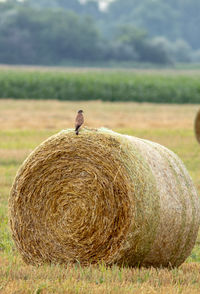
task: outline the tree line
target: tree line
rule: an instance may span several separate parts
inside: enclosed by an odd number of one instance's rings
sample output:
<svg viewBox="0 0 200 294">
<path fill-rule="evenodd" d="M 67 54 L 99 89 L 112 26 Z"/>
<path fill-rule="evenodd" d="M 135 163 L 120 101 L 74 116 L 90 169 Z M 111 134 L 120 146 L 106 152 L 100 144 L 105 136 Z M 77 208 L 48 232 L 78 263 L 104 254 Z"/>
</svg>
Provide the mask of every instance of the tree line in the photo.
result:
<svg viewBox="0 0 200 294">
<path fill-rule="evenodd" d="M 141 2 L 147 10 L 149 5 L 155 1 L 144 0 L 142 1 L 130 0 L 117 0 L 110 4 L 109 9 L 105 12 L 101 12 L 98 8 L 97 2 L 93 1 L 82 4 L 77 0 L 28 0 L 21 2 L 14 0 L 10 0 L 0 3 L 0 63 L 13 64 L 32 64 L 55 65 L 64 65 L 70 62 L 75 63 L 100 62 L 146 62 L 160 64 L 172 64 L 177 61 L 187 62 L 198 57 L 197 45 L 192 43 L 194 48 L 188 43 L 184 39 L 168 37 L 165 33 L 170 34 L 169 28 L 164 32 L 163 26 L 158 21 L 164 13 L 161 15 L 150 6 L 151 15 L 154 11 L 158 19 L 157 27 L 161 30 L 160 36 L 153 32 L 154 25 L 147 22 L 141 24 L 138 22 L 139 16 L 130 14 L 134 11 L 132 3 L 137 4 L 142 12 Z M 161 4 L 162 0 L 157 0 Z"/>
</svg>

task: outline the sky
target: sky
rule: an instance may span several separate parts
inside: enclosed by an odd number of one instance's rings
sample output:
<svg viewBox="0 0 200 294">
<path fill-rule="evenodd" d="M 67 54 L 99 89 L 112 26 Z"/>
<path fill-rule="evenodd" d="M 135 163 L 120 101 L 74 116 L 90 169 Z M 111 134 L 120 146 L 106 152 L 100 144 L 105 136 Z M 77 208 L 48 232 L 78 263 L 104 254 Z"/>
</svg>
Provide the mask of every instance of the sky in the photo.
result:
<svg viewBox="0 0 200 294">
<path fill-rule="evenodd" d="M 99 8 L 102 10 L 106 10 L 107 7 L 110 2 L 115 1 L 113 0 L 96 0 L 99 4 Z M 82 3 L 88 2 L 87 1 L 87 0 L 78 0 Z"/>
<path fill-rule="evenodd" d="M 108 5 L 109 1 L 100 1 L 99 4 L 99 8 L 102 10 L 106 10 L 106 9 Z"/>
</svg>

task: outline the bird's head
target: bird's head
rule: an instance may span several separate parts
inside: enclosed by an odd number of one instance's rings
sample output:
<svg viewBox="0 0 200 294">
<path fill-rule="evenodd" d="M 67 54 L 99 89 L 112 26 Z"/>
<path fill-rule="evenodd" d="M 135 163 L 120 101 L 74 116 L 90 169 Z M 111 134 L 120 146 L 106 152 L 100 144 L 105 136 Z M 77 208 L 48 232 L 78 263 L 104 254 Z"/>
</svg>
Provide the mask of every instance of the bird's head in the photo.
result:
<svg viewBox="0 0 200 294">
<path fill-rule="evenodd" d="M 83 110 L 79 110 L 78 113 L 83 113 Z"/>
</svg>

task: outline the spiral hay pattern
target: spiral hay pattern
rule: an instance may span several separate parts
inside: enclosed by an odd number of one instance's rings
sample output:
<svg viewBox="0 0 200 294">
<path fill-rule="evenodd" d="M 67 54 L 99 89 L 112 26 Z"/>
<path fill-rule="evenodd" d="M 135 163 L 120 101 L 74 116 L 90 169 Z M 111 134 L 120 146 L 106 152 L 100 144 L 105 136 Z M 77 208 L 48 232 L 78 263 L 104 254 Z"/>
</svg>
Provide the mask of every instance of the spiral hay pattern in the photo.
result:
<svg viewBox="0 0 200 294">
<path fill-rule="evenodd" d="M 92 130 L 84 128 L 77 137 L 72 130 L 63 131 L 51 137 L 34 150 L 22 165 L 15 179 L 10 196 L 10 221 L 13 238 L 25 262 L 34 265 L 45 263 L 60 263 L 79 262 L 83 265 L 104 261 L 107 265 L 114 264 L 134 266 L 138 265 L 169 266 L 179 266 L 189 255 L 196 239 L 199 226 L 200 214 L 200 207 L 197 193 L 189 176 L 181 161 L 170 151 L 162 146 L 152 142 L 133 137 L 118 134 L 105 129 Z"/>
<path fill-rule="evenodd" d="M 200 110 L 199 110 L 196 116 L 195 123 L 195 127 L 194 125 L 195 131 L 195 133 L 197 141 L 200 143 Z"/>
</svg>

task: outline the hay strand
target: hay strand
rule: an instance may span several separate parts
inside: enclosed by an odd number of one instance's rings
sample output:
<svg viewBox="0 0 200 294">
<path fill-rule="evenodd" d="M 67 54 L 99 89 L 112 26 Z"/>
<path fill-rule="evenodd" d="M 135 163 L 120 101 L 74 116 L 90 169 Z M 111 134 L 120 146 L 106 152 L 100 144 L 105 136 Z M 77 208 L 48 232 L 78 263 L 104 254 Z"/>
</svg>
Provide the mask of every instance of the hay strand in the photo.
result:
<svg viewBox="0 0 200 294">
<path fill-rule="evenodd" d="M 35 149 L 25 161 L 18 172 L 11 191 L 9 203 L 10 211 L 10 221 L 13 238 L 25 262 L 35 265 L 46 263 L 60 263 L 79 262 L 83 265 L 103 261 L 108 265 L 115 263 L 120 265 L 125 264 L 131 266 L 141 265 L 166 266 L 178 266 L 186 259 L 194 245 L 199 227 L 200 216 L 198 196 L 190 177 L 182 163 L 176 155 L 159 144 L 133 137 L 118 134 L 105 129 L 92 130 L 83 128 L 79 136 L 74 135 L 74 130 L 63 131 L 51 137 Z"/>
<path fill-rule="evenodd" d="M 199 110 L 196 116 L 195 121 L 194 127 L 196 138 L 199 144 L 200 144 L 200 110 Z"/>
</svg>

